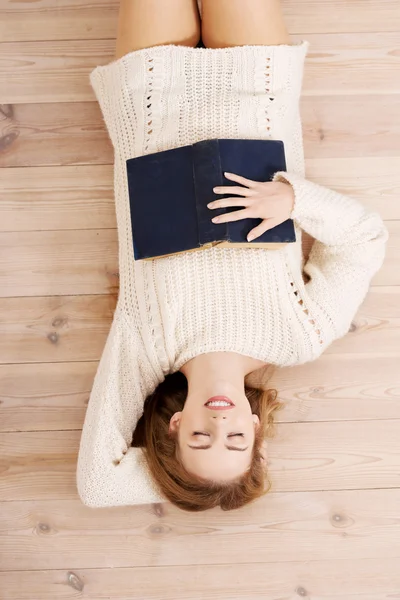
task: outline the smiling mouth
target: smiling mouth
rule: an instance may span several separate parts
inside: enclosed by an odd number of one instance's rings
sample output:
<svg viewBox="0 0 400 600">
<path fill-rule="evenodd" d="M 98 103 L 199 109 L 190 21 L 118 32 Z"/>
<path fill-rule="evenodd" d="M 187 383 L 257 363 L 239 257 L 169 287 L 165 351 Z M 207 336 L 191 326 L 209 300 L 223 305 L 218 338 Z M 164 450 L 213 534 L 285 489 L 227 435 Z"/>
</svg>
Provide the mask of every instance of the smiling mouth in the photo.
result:
<svg viewBox="0 0 400 600">
<path fill-rule="evenodd" d="M 204 406 L 212 410 L 227 410 L 232 409 L 236 406 L 235 405 L 230 399 L 224 396 L 215 396 L 210 399 L 206 402 Z"/>
</svg>

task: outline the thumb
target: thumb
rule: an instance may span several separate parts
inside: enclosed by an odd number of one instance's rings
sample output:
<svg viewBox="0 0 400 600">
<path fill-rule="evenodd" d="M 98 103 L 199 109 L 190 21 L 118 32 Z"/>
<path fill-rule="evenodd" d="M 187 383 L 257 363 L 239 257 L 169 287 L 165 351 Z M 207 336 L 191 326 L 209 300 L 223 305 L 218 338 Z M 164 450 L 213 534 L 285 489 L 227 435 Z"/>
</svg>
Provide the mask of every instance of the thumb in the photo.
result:
<svg viewBox="0 0 400 600">
<path fill-rule="evenodd" d="M 266 219 L 262 221 L 259 225 L 250 231 L 247 237 L 247 239 L 249 242 L 259 237 L 264 233 L 269 230 L 280 224 L 279 220 L 275 218 L 269 218 L 271 219 Z"/>
</svg>

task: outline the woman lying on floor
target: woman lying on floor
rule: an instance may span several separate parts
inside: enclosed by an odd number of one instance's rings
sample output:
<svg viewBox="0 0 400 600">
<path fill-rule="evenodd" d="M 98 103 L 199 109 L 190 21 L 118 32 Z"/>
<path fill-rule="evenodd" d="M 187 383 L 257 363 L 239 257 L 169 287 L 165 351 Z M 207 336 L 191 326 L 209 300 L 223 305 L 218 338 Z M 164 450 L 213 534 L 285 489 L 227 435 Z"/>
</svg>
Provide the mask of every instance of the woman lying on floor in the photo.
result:
<svg viewBox="0 0 400 600">
<path fill-rule="evenodd" d="M 307 42 L 291 45 L 278 0 L 203 0 L 201 21 L 195 0 L 121 0 L 116 62 L 96 68 L 91 77 L 115 151 L 115 196 L 119 235 L 120 293 L 113 323 L 94 383 L 83 431 L 78 466 L 78 489 L 84 503 L 95 507 L 146 503 L 166 499 L 186 510 L 197 511 L 220 505 L 223 510 L 238 508 L 264 494 L 267 489 L 265 440 L 278 404 L 276 391 L 267 389 L 263 373 L 266 369 L 295 365 L 317 359 L 333 340 L 345 335 L 374 275 L 382 264 L 387 233 L 378 215 L 367 212 L 358 202 L 305 180 L 299 101 Z M 213 248 L 146 261 L 134 261 L 125 160 L 214 138 L 283 140 L 288 170 L 275 173 L 273 180 L 261 183 L 241 178 L 241 173 L 226 174 L 227 181 L 236 187 L 219 187 L 209 213 L 216 207 L 241 206 L 241 210 L 227 213 L 219 222 L 253 217 L 261 220 L 254 237 L 292 217 L 299 240 L 278 250 Z M 301 229 L 316 239 L 305 265 L 301 252 Z M 235 198 L 217 199 L 223 193 L 235 194 Z"/>
</svg>

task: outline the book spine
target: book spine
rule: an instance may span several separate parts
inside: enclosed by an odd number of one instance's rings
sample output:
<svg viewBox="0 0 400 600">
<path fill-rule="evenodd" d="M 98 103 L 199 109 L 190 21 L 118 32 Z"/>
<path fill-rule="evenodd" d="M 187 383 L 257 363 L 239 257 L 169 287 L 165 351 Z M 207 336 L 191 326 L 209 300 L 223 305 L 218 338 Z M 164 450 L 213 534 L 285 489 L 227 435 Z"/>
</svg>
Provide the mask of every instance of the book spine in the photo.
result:
<svg viewBox="0 0 400 600">
<path fill-rule="evenodd" d="M 218 240 L 223 240 L 227 238 L 227 224 L 215 224 L 210 220 L 214 217 L 224 213 L 226 209 L 210 211 L 207 204 L 218 198 L 213 191 L 213 187 L 223 184 L 220 152 L 218 139 L 199 142 L 193 145 L 193 173 L 199 237 L 199 246 Z"/>
</svg>

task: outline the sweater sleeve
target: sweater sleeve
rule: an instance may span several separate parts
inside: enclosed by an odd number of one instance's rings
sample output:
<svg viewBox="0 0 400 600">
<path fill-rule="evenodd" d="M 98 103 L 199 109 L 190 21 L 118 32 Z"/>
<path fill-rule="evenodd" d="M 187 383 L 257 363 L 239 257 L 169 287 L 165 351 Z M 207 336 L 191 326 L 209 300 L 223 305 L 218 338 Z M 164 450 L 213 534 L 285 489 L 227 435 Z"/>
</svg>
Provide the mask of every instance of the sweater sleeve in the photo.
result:
<svg viewBox="0 0 400 600">
<path fill-rule="evenodd" d="M 139 338 L 116 313 L 114 319 L 95 379 L 87 411 L 82 434 L 78 460 L 77 479 L 78 492 L 84 504 L 93 507 L 144 504 L 163 500 L 150 475 L 142 449 L 130 447 L 134 428 L 142 413 L 144 398 L 153 391 L 157 384 L 142 353 L 139 342 Z"/>
<path fill-rule="evenodd" d="M 309 258 L 304 267 L 304 271 L 309 280 L 305 287 L 305 291 L 309 299 L 317 305 L 317 311 L 324 319 L 329 331 L 324 333 L 326 342 L 339 338 L 346 334 L 357 311 L 367 293 L 372 278 L 380 268 L 383 262 L 388 233 L 379 215 L 368 211 L 358 202 L 350 198 L 311 182 L 294 173 L 277 172 L 272 180 L 287 182 L 294 188 L 295 202 L 292 217 L 298 226 L 315 239 Z"/>
</svg>

